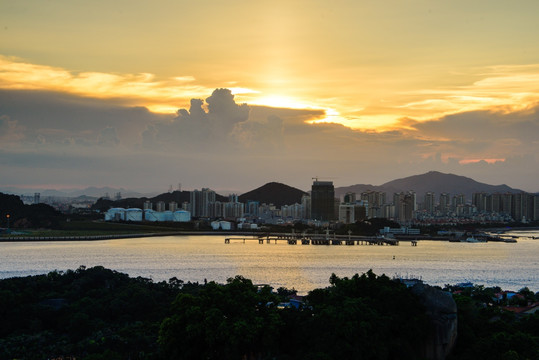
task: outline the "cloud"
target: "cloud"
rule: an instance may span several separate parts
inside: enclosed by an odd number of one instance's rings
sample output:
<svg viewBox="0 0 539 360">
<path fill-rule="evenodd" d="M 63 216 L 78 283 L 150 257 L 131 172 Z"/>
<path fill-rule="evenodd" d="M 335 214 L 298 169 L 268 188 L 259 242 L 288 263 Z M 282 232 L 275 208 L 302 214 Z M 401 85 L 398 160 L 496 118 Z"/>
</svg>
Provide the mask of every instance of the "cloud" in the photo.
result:
<svg viewBox="0 0 539 360">
<path fill-rule="evenodd" d="M 326 123 L 310 124 L 307 120 L 324 116 L 321 110 L 268 108 L 237 103 L 230 89 L 217 89 L 204 99 L 192 99 L 188 109 L 179 109 L 176 116 L 157 115 L 139 107 L 126 107 L 107 101 L 39 91 L 0 91 L 0 131 L 19 135 L 19 141 L 11 142 L 3 136 L 0 146 L 2 182 L 22 185 L 37 181 L 55 184 L 68 181 L 73 185 L 118 185 L 139 189 L 167 189 L 169 185 L 180 182 L 187 188 L 212 187 L 246 191 L 269 181 L 279 181 L 307 190 L 312 176 L 333 177 L 337 186 L 359 183 L 379 184 L 396 178 L 435 170 L 470 176 L 480 181 L 502 183 L 533 190 L 539 175 L 538 108 L 509 112 L 473 111 L 421 122 L 407 118 L 406 129 L 381 132 L 353 130 L 340 124 Z M 475 160 L 506 159 L 492 164 Z M 31 170 L 40 172 L 39 180 L 30 176 Z"/>
<path fill-rule="evenodd" d="M 10 116 L 6 115 L 0 115 L 0 139 L 4 143 L 10 143 L 19 141 L 25 137 L 23 133 L 24 129 L 20 126 L 16 120 L 11 120 Z"/>
<path fill-rule="evenodd" d="M 144 106 L 157 113 L 172 113 L 176 104 L 185 102 L 190 96 L 207 94 L 211 90 L 201 85 L 197 85 L 193 76 L 189 75 L 157 80 L 154 74 L 147 73 L 131 74 L 122 74 L 95 72 L 76 72 L 57 67 L 34 64 L 26 62 L 22 59 L 0 55 L 0 89 L 15 90 L 34 90 L 58 92 L 100 99 L 114 99 L 123 105 L 138 106 Z"/>
<path fill-rule="evenodd" d="M 115 128 L 109 126 L 101 130 L 98 137 L 97 142 L 99 145 L 104 146 L 109 146 L 107 147 L 119 145 L 120 141 Z"/>
<path fill-rule="evenodd" d="M 449 155 L 463 159 L 470 158 L 496 159 L 531 153 L 539 154 L 539 142 L 537 138 L 539 131 L 539 105 L 533 108 L 511 112 L 476 111 L 450 115 L 437 120 L 424 121 L 409 125 L 416 130 L 417 135 L 430 140 Z"/>
</svg>

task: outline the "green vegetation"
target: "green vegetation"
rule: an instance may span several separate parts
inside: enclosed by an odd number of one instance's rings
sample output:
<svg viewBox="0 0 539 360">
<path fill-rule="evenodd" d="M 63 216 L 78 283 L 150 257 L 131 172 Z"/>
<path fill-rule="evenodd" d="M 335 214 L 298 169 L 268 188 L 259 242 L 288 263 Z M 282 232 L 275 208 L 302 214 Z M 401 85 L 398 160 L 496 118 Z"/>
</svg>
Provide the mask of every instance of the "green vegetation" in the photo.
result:
<svg viewBox="0 0 539 360">
<path fill-rule="evenodd" d="M 518 296 L 513 299 L 502 298 L 498 300 L 495 296 L 503 291 L 498 287 L 486 288 L 482 286 L 477 286 L 459 289 L 448 285 L 447 289 L 458 292 L 453 296 L 458 306 L 458 340 L 452 355 L 448 360 L 460 360 L 489 359 L 498 360 L 521 359 L 539 359 L 539 313 L 527 315 L 520 315 L 504 310 L 506 305 L 526 305 L 531 302 L 539 301 L 538 296 L 533 294 L 528 288 L 521 289 Z"/>
<path fill-rule="evenodd" d="M 74 271 L 54 272 L 44 275 L 0 280 L 0 359 L 43 359 L 73 356 L 79 359 L 370 359 L 421 359 L 429 330 L 429 320 L 418 300 L 405 286 L 384 276 L 377 276 L 372 272 L 343 279 L 332 274 L 328 288 L 312 290 L 298 306 L 280 306 L 295 292 L 282 288 L 275 292 L 266 286 L 256 286 L 251 281 L 240 276 L 231 279 L 225 284 L 209 283 L 185 283 L 177 278 L 155 283 L 149 279 L 139 277 L 135 278 L 102 267 L 80 268 Z M 537 359 L 539 346 L 539 315 L 516 316 L 489 302 L 498 289 L 475 288 L 461 291 L 455 298 L 458 306 L 459 336 L 451 359 Z M 526 288 L 519 293 L 531 300 L 537 300 L 535 295 Z"/>
<path fill-rule="evenodd" d="M 57 228 L 63 219 L 63 215 L 50 206 L 45 204 L 25 205 L 23 203 L 18 196 L 0 193 L 0 224 L 6 224 L 7 228 L 7 220 L 9 216 L 10 227 L 15 228 Z"/>
</svg>

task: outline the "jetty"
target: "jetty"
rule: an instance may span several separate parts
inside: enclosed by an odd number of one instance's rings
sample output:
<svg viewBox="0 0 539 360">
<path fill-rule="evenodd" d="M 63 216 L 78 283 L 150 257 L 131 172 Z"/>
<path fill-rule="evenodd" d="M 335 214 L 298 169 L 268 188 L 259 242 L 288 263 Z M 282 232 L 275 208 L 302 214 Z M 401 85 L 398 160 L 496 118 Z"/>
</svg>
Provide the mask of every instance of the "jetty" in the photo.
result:
<svg viewBox="0 0 539 360">
<path fill-rule="evenodd" d="M 257 242 L 260 244 L 268 244 L 272 243 L 276 244 L 279 242 L 291 245 L 295 245 L 299 244 L 304 245 L 375 245 L 383 246 L 381 245 L 397 246 L 402 240 L 390 237 L 374 236 L 359 236 L 345 235 L 327 234 L 283 233 L 267 233 L 265 234 L 253 235 L 249 237 L 227 237 L 224 241 L 226 245 L 232 242 L 240 242 L 244 243 L 251 242 Z M 418 240 L 403 240 L 410 242 L 412 246 L 417 246 Z"/>
</svg>

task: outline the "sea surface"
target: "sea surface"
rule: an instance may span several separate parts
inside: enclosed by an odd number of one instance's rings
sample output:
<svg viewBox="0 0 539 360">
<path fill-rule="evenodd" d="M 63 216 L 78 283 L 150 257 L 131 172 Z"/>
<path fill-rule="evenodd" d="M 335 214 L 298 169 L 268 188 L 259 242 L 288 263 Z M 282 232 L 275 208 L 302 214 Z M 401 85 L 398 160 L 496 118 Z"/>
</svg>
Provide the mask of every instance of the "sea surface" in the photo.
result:
<svg viewBox="0 0 539 360">
<path fill-rule="evenodd" d="M 98 241 L 12 242 L 0 243 L 0 278 L 16 277 L 48 273 L 54 270 L 63 271 L 81 266 L 91 267 L 99 265 L 135 276 L 139 276 L 159 281 L 175 277 L 184 281 L 201 282 L 205 280 L 225 283 L 228 278 L 240 275 L 250 279 L 256 284 L 269 284 L 275 288 L 284 287 L 297 290 L 302 295 L 313 289 L 328 286 L 332 272 L 341 277 L 364 273 L 371 269 L 378 275 L 385 274 L 390 277 L 419 278 L 429 284 L 441 286 L 466 282 L 487 286 L 499 286 L 505 290 L 517 290 L 526 287 L 535 292 L 539 291 L 539 231 L 521 231 L 508 233 L 519 237 L 517 243 L 454 243 L 442 241 L 419 241 L 418 246 L 411 246 L 409 242 L 401 242 L 399 246 L 356 245 L 352 246 L 289 245 L 285 242 L 259 244 L 255 241 L 224 243 L 225 236 L 176 236 Z"/>
</svg>

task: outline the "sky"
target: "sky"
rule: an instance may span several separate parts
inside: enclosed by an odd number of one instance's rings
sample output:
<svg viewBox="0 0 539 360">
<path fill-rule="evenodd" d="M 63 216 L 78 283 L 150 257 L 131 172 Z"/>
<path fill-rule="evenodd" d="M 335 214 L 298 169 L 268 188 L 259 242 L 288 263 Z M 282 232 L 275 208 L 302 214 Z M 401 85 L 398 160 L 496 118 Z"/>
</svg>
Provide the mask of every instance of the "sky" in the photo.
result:
<svg viewBox="0 0 539 360">
<path fill-rule="evenodd" d="M 538 1 L 339 0 L 325 1 L 135 1 L 0 1 L 0 186 L 24 189 L 67 189 L 100 186 L 120 187 L 136 191 L 167 191 L 171 185 L 186 190 L 207 187 L 220 191 L 246 192 L 273 180 L 308 191 L 313 178 L 333 181 L 336 186 L 380 183 L 433 170 L 461 175 L 493 185 L 505 184 L 528 192 L 539 192 L 539 31 L 537 27 Z"/>
</svg>

